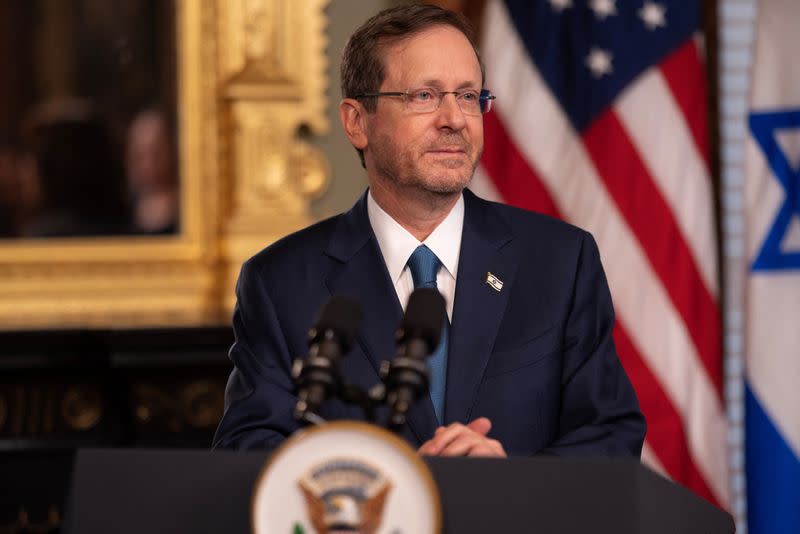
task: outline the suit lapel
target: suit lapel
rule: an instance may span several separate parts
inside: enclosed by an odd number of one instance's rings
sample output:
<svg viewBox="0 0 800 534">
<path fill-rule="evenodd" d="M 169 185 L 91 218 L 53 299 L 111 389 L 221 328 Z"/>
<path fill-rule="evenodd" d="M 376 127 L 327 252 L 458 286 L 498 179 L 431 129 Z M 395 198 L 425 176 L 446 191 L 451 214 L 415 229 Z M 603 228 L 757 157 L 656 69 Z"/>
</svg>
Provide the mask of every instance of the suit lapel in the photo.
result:
<svg viewBox="0 0 800 534">
<path fill-rule="evenodd" d="M 394 334 L 402 318 L 402 309 L 378 245 L 371 228 L 367 212 L 366 193 L 340 221 L 329 243 L 325 253 L 337 261 L 326 278 L 326 284 L 331 293 L 353 297 L 362 305 L 363 318 L 358 337 L 362 349 L 378 374 L 382 361 L 393 358 L 396 350 Z M 408 418 L 409 426 L 421 444 L 432 435 L 437 425 L 432 403 L 426 394 L 411 410 Z"/>
<path fill-rule="evenodd" d="M 501 251 L 512 239 L 511 233 L 504 221 L 492 212 L 488 203 L 477 198 L 470 191 L 465 190 L 465 215 L 460 254 L 449 349 L 445 411 L 445 422 L 467 422 L 485 369 L 511 292 L 517 264 Z M 491 273 L 502 282 L 502 289 L 498 291 L 487 283 L 487 273 Z"/>
</svg>

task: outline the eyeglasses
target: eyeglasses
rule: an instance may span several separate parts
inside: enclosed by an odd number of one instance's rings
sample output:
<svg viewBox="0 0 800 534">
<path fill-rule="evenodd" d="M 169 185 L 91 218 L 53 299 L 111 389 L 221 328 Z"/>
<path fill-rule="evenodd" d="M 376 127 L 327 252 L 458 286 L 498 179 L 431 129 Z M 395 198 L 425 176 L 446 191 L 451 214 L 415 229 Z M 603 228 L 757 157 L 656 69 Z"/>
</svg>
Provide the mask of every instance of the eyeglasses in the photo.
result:
<svg viewBox="0 0 800 534">
<path fill-rule="evenodd" d="M 364 93 L 355 95 L 355 99 L 378 97 L 399 97 L 403 98 L 407 108 L 416 113 L 428 113 L 436 111 L 441 105 L 444 96 L 450 94 L 454 95 L 457 104 L 462 112 L 467 115 L 480 115 L 487 112 L 491 109 L 492 100 L 496 98 L 489 90 L 483 89 L 479 91 L 472 90 L 456 91 L 440 91 L 436 89 L 426 87 L 402 92 L 386 92 Z"/>
</svg>

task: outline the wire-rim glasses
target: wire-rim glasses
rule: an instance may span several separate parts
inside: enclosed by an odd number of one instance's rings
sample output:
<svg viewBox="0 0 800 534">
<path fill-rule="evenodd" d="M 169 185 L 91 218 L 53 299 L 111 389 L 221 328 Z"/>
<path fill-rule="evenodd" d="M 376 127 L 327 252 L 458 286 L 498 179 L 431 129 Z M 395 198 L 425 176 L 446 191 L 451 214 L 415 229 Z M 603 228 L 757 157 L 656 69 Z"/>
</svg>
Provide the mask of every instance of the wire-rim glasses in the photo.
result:
<svg viewBox="0 0 800 534">
<path fill-rule="evenodd" d="M 364 93 L 355 95 L 355 99 L 378 97 L 402 97 L 408 109 L 417 113 L 428 113 L 436 111 L 441 105 L 445 95 L 453 94 L 460 110 L 466 115 L 480 115 L 487 112 L 491 109 L 492 101 L 496 98 L 489 90 L 485 89 L 478 91 L 470 89 L 461 91 L 441 91 L 434 88 L 426 87 L 402 92 L 384 92 Z"/>
</svg>

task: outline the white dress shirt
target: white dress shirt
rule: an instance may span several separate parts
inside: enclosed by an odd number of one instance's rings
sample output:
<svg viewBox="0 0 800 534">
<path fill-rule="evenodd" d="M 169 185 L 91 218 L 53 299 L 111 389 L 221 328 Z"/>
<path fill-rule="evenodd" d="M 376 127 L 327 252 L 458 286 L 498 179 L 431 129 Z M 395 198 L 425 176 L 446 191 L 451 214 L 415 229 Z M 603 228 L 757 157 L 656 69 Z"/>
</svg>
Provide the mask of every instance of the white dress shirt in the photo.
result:
<svg viewBox="0 0 800 534">
<path fill-rule="evenodd" d="M 438 257 L 442 265 L 437 274 L 437 288 L 445 298 L 448 317 L 452 323 L 453 308 L 464 217 L 464 201 L 462 195 L 446 217 L 434 230 L 424 242 L 420 242 L 397 222 L 377 204 L 370 191 L 367 198 L 368 217 L 399 300 L 404 310 L 408 299 L 414 288 L 413 278 L 407 263 L 410 256 L 419 245 L 424 244 Z"/>
</svg>

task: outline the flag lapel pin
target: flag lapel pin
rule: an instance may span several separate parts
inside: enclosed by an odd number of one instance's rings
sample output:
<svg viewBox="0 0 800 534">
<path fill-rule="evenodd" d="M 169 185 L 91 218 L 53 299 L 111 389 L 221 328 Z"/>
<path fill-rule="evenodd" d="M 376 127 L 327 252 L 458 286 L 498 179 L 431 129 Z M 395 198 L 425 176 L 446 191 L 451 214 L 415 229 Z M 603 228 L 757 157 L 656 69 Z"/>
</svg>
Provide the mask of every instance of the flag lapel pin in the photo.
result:
<svg viewBox="0 0 800 534">
<path fill-rule="evenodd" d="M 485 282 L 491 287 L 497 291 L 500 292 L 503 286 L 503 282 L 496 276 L 492 272 L 487 272 Z"/>
</svg>

